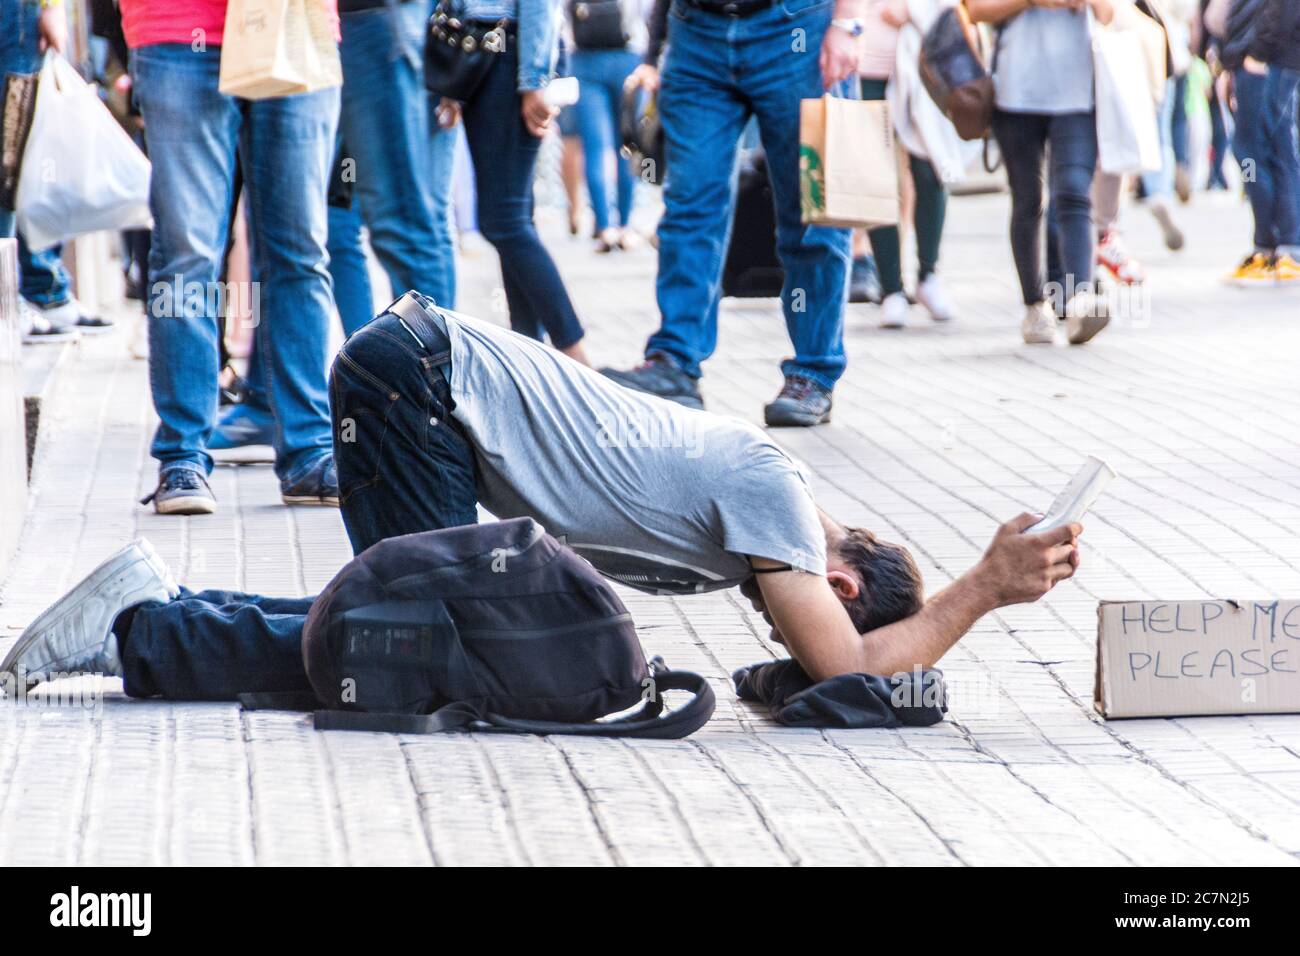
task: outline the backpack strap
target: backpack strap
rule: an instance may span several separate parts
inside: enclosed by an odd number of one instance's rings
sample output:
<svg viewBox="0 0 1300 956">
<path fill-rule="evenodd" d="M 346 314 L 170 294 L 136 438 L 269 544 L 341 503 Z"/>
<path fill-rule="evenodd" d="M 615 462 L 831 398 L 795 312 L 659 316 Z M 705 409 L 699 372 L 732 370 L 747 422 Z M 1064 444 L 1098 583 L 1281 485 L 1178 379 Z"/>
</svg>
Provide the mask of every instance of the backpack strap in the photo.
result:
<svg viewBox="0 0 1300 956">
<path fill-rule="evenodd" d="M 256 692 L 239 694 L 237 698 L 243 710 L 267 710 L 312 711 L 321 703 L 313 692 L 305 691 L 299 692 L 290 691 L 286 692 Z"/>
<path fill-rule="evenodd" d="M 654 674 L 656 699 L 635 715 L 612 721 L 575 723 L 523 720 L 488 714 L 485 719 L 489 729 L 546 735 L 553 734 L 661 739 L 676 739 L 686 737 L 702 727 L 712 715 L 716 705 L 715 694 L 705 678 L 692 672 L 663 670 Z M 667 690 L 690 691 L 694 696 L 689 703 L 663 717 L 656 712 L 662 710 L 661 694 Z M 653 708 L 656 713 L 648 714 Z"/>
<path fill-rule="evenodd" d="M 314 727 L 318 730 L 346 730 L 414 734 L 428 734 L 461 730 L 509 732 L 543 735 L 558 734 L 580 736 L 634 737 L 658 739 L 675 739 L 685 737 L 702 727 L 712 715 L 716 705 L 715 693 L 704 678 L 690 671 L 652 670 L 655 694 L 637 713 L 613 721 L 567 722 L 516 719 L 485 712 L 469 702 L 453 702 L 428 715 L 330 710 L 315 710 Z M 688 704 L 664 717 L 662 692 L 669 690 L 689 691 L 694 695 Z"/>
</svg>

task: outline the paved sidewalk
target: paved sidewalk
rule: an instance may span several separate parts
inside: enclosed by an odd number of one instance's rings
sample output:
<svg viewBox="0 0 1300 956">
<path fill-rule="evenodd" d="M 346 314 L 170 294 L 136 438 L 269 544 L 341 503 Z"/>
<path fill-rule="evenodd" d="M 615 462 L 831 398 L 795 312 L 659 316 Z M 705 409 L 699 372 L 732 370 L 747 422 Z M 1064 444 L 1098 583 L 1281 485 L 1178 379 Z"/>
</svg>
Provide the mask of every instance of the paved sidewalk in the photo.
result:
<svg viewBox="0 0 1300 956">
<path fill-rule="evenodd" d="M 962 310 L 952 326 L 876 331 L 870 307 L 852 306 L 848 322 L 851 364 L 830 426 L 777 436 L 814 471 L 818 500 L 832 513 L 911 546 L 933 590 L 974 563 L 1000 518 L 1047 504 L 1087 452 L 1105 455 L 1123 474 L 1088 522 L 1081 573 L 1041 602 L 988 616 L 943 662 L 955 694 L 948 721 L 927 730 L 827 732 L 781 729 L 735 698 L 726 675 L 737 666 L 774 655 L 761 623 L 733 593 L 670 600 L 625 593 L 648 651 L 710 676 L 720 699 L 713 722 L 685 742 L 639 742 L 487 736 L 406 737 L 314 732 L 302 717 L 213 704 L 174 705 L 110 697 L 98 712 L 0 704 L 0 865 L 23 863 L 1162 864 L 1294 864 L 1300 857 L 1300 716 L 1100 722 L 1090 708 L 1098 599 L 1300 596 L 1299 292 L 1234 291 L 1215 280 L 1246 249 L 1246 210 L 1220 196 L 1186 212 L 1190 248 L 1178 258 L 1155 248 L 1156 232 L 1140 209 L 1129 213 L 1132 246 L 1149 255 L 1152 313 L 1078 349 L 1021 346 L 1003 196 L 954 199 L 943 273 Z M 33 484 L 34 508 L 0 606 L 0 651 L 68 584 L 133 535 L 147 535 L 189 587 L 222 586 L 278 594 L 314 594 L 349 556 L 336 511 L 281 508 L 270 467 L 219 467 L 212 480 L 221 512 L 209 518 L 160 519 L 134 503 L 153 483 L 147 448 L 152 422 L 145 368 L 117 336 L 83 343 L 66 367 L 48 411 Z M 652 251 L 597 258 L 576 240 L 554 239 L 598 362 L 631 363 L 655 322 Z M 773 302 L 729 304 L 703 387 L 711 409 L 757 421 L 779 382 L 776 363 L 788 346 Z M 497 281 L 491 256 L 465 261 L 462 310 L 490 316 Z"/>
</svg>

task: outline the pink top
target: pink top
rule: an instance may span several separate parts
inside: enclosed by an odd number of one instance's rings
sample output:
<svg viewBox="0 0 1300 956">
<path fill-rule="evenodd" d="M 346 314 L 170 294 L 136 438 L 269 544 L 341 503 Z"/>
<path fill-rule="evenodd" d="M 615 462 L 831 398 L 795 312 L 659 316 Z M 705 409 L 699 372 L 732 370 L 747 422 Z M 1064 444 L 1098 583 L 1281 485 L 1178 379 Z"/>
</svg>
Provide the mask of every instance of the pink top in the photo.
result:
<svg viewBox="0 0 1300 956">
<path fill-rule="evenodd" d="M 219 46 L 222 40 L 228 0 L 120 0 L 123 31 L 129 48 L 166 43 L 192 44 L 201 39 L 207 46 Z M 334 28 L 336 39 L 338 35 L 337 0 L 318 0 L 324 4 Z"/>
<path fill-rule="evenodd" d="M 899 28 L 885 21 L 884 15 L 887 8 L 897 22 L 903 22 L 908 16 L 906 0 L 866 0 L 866 7 L 863 19 L 864 29 L 858 73 L 862 77 L 872 79 L 889 79 L 894 71 Z"/>
</svg>

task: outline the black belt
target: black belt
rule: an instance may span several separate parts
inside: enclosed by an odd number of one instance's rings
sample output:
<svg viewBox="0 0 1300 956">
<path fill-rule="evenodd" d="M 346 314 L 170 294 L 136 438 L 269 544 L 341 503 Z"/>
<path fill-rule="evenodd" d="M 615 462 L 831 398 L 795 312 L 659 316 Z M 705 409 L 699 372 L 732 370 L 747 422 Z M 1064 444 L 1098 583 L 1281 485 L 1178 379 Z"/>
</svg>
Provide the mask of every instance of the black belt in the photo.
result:
<svg viewBox="0 0 1300 956">
<path fill-rule="evenodd" d="M 363 12 L 369 10 L 381 8 L 391 5 L 401 5 L 414 0 L 338 0 L 338 10 L 339 14 L 346 13 Z"/>
<path fill-rule="evenodd" d="M 439 312 L 431 299 L 415 291 L 409 291 L 393 302 L 385 311 L 398 319 L 415 340 L 429 354 L 424 361 L 427 368 L 451 384 L 447 370 L 450 363 L 451 345 L 444 317 Z"/>
<path fill-rule="evenodd" d="M 687 6 L 707 13 L 734 18 L 743 18 L 753 15 L 769 8 L 774 5 L 775 0 L 729 0 L 729 2 L 716 2 L 716 0 L 682 0 Z"/>
</svg>

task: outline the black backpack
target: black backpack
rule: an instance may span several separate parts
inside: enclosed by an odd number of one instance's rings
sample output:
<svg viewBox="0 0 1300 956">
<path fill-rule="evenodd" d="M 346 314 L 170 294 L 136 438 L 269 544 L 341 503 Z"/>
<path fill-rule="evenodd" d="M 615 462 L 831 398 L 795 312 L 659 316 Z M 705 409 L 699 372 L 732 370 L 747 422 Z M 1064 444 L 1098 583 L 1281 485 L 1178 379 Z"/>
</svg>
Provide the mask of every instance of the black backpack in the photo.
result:
<svg viewBox="0 0 1300 956">
<path fill-rule="evenodd" d="M 580 50 L 622 49 L 629 41 L 624 22 L 620 0 L 569 0 L 569 17 L 575 47 Z"/>
<path fill-rule="evenodd" d="M 705 724 L 715 708 L 714 692 L 699 674 L 669 671 L 658 658 L 648 665 L 629 612 L 612 589 L 588 562 L 553 538 L 529 517 L 395 537 L 379 542 L 345 565 L 315 601 L 304 628 L 303 654 L 309 680 L 323 709 L 315 711 L 315 728 L 424 733 L 462 729 L 661 738 L 684 737 Z M 663 691 L 690 691 L 694 696 L 688 705 L 665 716 Z M 247 695 L 245 706 L 278 706 L 275 695 Z M 597 722 L 641 704 L 632 716 Z"/>
<path fill-rule="evenodd" d="M 976 24 L 972 20 L 963 2 L 940 12 L 924 35 L 919 63 L 920 78 L 927 91 L 964 140 L 977 140 L 986 136 L 990 129 L 995 99 L 994 83 L 990 69 L 986 68 L 982 50 L 982 37 Z"/>
</svg>

